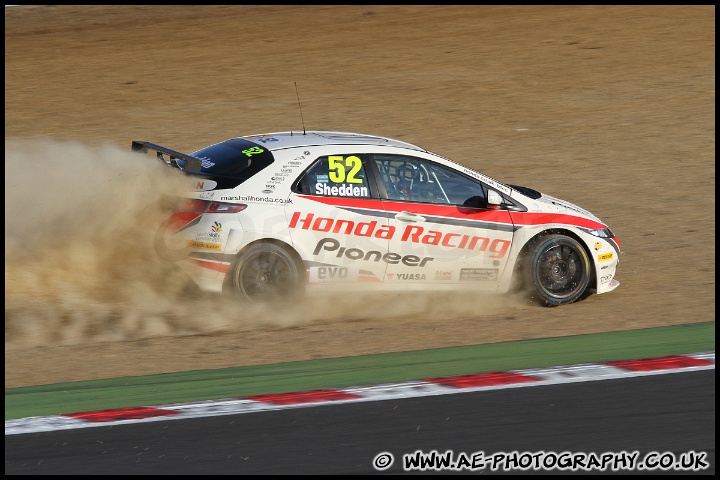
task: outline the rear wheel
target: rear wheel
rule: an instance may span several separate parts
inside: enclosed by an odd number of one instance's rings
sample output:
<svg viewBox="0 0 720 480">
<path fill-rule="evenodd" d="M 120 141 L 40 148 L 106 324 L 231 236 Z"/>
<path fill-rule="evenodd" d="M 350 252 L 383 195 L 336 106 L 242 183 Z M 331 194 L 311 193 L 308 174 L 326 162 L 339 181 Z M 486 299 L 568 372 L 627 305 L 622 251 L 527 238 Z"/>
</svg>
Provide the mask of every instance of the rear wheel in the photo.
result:
<svg viewBox="0 0 720 480">
<path fill-rule="evenodd" d="M 233 291 L 240 299 L 255 303 L 265 303 L 271 301 L 278 301 L 282 302 L 296 299 L 300 296 L 304 284 L 299 268 L 293 257 L 286 249 L 271 243 L 260 243 L 251 246 L 240 254 L 230 272 L 230 283 Z"/>
<path fill-rule="evenodd" d="M 526 267 L 529 283 L 532 288 L 532 296 L 540 303 L 547 306 L 557 306 L 571 303 L 579 299 L 585 292 L 589 284 L 591 267 L 589 258 L 587 253 L 580 243 L 573 238 L 557 234 L 553 234 L 538 238 L 531 247 L 527 259 L 529 263 Z"/>
</svg>

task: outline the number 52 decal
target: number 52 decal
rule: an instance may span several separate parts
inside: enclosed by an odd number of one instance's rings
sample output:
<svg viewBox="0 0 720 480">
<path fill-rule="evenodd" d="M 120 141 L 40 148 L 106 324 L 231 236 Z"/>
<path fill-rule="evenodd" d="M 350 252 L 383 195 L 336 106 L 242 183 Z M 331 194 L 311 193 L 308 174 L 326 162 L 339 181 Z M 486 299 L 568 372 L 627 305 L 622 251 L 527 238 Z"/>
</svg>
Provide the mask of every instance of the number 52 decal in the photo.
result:
<svg viewBox="0 0 720 480">
<path fill-rule="evenodd" d="M 329 172 L 329 179 L 334 183 L 363 183 L 363 179 L 355 177 L 362 167 L 362 163 L 360 158 L 356 156 L 351 156 L 345 157 L 338 155 L 328 156 Z M 349 168 L 349 172 L 345 170 Z"/>
<path fill-rule="evenodd" d="M 253 146 L 253 147 L 246 149 L 242 151 L 246 156 L 251 157 L 252 155 L 259 154 L 263 153 L 264 151 L 262 148 L 257 146 Z"/>
</svg>

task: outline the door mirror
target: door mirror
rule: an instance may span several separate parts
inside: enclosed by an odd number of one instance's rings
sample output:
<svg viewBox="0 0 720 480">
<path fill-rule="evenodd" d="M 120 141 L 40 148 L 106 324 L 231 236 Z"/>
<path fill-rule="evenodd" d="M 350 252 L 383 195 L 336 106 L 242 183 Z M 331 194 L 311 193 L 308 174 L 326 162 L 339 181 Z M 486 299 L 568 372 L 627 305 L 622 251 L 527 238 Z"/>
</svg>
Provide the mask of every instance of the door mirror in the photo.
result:
<svg viewBox="0 0 720 480">
<path fill-rule="evenodd" d="M 495 207 L 499 207 L 503 202 L 503 198 L 496 190 L 489 189 L 488 192 L 487 206 L 490 208 Z"/>
</svg>

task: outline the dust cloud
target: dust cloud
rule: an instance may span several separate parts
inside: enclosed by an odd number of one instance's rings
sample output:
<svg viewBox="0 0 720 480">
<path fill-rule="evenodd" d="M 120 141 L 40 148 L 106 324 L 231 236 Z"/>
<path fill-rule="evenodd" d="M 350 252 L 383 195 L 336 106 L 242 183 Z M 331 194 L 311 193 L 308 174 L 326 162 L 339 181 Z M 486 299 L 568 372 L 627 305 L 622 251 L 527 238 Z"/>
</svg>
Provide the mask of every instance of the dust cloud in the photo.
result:
<svg viewBox="0 0 720 480">
<path fill-rule="evenodd" d="M 10 140 L 5 146 L 5 348 L 17 348 L 145 339 L 153 337 L 204 334 L 355 320 L 380 316 L 387 317 L 469 315 L 478 312 L 478 298 L 484 298 L 483 312 L 513 308 L 506 301 L 474 296 L 459 300 L 454 295 L 340 294 L 320 297 L 310 296 L 292 308 L 279 309 L 241 304 L 231 296 L 200 292 L 192 281 L 174 265 L 159 259 L 152 244 L 156 230 L 169 214 L 161 208 L 163 195 L 182 194 L 189 183 L 181 174 L 148 156 L 130 152 L 113 145 L 90 146 L 73 142 L 60 142 L 48 139 Z"/>
</svg>

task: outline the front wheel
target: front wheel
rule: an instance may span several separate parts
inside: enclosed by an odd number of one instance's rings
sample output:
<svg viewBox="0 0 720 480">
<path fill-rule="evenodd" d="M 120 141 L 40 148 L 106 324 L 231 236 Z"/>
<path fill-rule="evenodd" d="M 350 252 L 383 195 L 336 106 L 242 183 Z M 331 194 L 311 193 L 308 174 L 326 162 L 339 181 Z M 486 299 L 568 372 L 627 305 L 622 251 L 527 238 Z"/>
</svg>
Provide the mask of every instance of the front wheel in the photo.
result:
<svg viewBox="0 0 720 480">
<path fill-rule="evenodd" d="M 580 243 L 574 239 L 563 235 L 553 234 L 538 238 L 531 247 L 527 258 L 528 264 L 526 270 L 529 276 L 529 283 L 532 288 L 533 297 L 540 303 L 547 306 L 557 306 L 572 303 L 581 297 L 585 292 L 589 284 L 591 268 L 588 255 Z"/>
<path fill-rule="evenodd" d="M 255 303 L 264 303 L 272 301 L 282 302 L 295 299 L 301 294 L 304 283 L 297 265 L 291 254 L 283 248 L 271 243 L 259 243 L 251 246 L 239 255 L 230 272 L 230 284 L 234 293 L 243 300 Z"/>
</svg>

